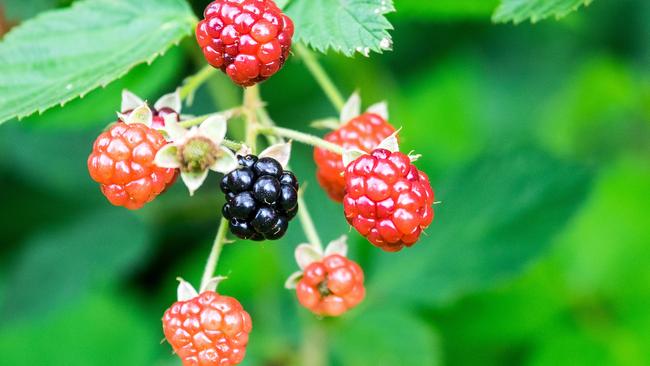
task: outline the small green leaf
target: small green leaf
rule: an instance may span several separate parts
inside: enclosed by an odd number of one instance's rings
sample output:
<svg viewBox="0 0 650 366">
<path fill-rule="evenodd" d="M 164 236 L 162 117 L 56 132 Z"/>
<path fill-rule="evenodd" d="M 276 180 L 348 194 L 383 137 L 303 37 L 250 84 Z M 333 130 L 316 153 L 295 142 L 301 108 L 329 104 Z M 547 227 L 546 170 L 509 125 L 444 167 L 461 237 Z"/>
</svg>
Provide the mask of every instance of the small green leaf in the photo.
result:
<svg viewBox="0 0 650 366">
<path fill-rule="evenodd" d="M 565 16 L 571 12 L 576 10 L 581 6 L 590 4 L 593 0 L 502 0 L 501 4 L 496 10 L 493 16 L 493 21 L 501 23 L 510 22 L 519 23 L 528 19 L 533 23 L 552 16 L 556 18 L 560 18 Z"/>
<path fill-rule="evenodd" d="M 195 18 L 187 3 L 183 0 L 85 0 L 73 4 L 70 8 L 47 12 L 24 23 L 10 32 L 0 45 L 0 123 L 14 117 L 24 117 L 36 112 L 42 112 L 55 105 L 65 103 L 98 87 L 103 86 L 122 76 L 134 66 L 144 62 L 150 63 L 172 45 L 191 33 Z"/>
<path fill-rule="evenodd" d="M 147 227 L 132 214 L 121 208 L 112 208 L 105 211 L 86 213 L 84 217 L 65 227 L 41 233 L 25 243 L 25 250 L 14 262 L 8 273 L 6 291 L 8 295 L 0 306 L 0 318 L 3 322 L 9 319 L 16 320 L 25 315 L 51 311 L 56 307 L 66 304 L 70 305 L 94 287 L 112 283 L 128 274 L 145 253 L 149 243 Z"/>
<path fill-rule="evenodd" d="M 392 0 L 291 0 L 287 6 L 287 14 L 294 20 L 296 32 L 296 40 L 306 43 L 316 50 L 325 53 L 331 49 L 347 56 L 351 56 L 358 52 L 366 56 L 372 51 L 381 53 L 392 48 L 392 40 L 388 31 L 394 29 L 386 18 L 385 14 L 395 11 Z"/>
<path fill-rule="evenodd" d="M 554 158 L 540 151 L 506 149 L 498 153 L 488 154 L 467 166 L 445 183 L 436 186 L 436 199 L 442 203 L 435 206 L 436 218 L 419 243 L 397 254 L 383 253 L 377 268 L 383 268 L 373 278 L 368 294 L 380 298 L 385 294 L 398 298 L 430 303 L 441 303 L 473 291 L 490 287 L 519 273 L 540 256 L 582 203 L 590 186 L 591 174 L 582 167 Z"/>
<path fill-rule="evenodd" d="M 425 322 L 402 311 L 384 308 L 381 310 L 364 312 L 350 321 L 343 324 L 343 329 L 337 330 L 336 335 L 331 337 L 333 344 L 333 350 L 336 356 L 341 359 L 343 365 L 369 366 L 380 365 L 402 366 L 411 365 L 429 366 L 438 364 L 440 355 L 437 341 L 433 329 L 428 327 Z"/>
</svg>

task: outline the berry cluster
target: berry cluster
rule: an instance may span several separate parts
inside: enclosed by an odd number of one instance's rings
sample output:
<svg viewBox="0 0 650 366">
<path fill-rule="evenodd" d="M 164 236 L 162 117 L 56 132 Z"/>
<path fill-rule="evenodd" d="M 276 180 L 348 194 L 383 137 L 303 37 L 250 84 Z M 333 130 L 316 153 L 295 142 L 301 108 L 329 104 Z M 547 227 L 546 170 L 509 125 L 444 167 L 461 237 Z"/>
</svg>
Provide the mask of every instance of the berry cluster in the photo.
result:
<svg viewBox="0 0 650 366">
<path fill-rule="evenodd" d="M 318 315 L 327 316 L 339 316 L 360 303 L 365 296 L 364 275 L 358 264 L 337 253 L 326 257 L 320 261 L 313 262 L 305 268 L 303 276 L 296 286 L 296 294 L 301 305 Z"/>
<path fill-rule="evenodd" d="M 284 171 L 282 165 L 275 159 L 268 157 L 259 158 L 253 155 L 246 156 L 238 156 L 239 168 L 224 176 L 221 183 L 221 191 L 226 194 L 226 201 L 222 210 L 224 217 L 230 221 L 230 231 L 239 238 L 258 241 L 279 239 L 286 233 L 289 221 L 293 219 L 298 211 L 297 197 L 298 181 L 291 171 Z"/>
<path fill-rule="evenodd" d="M 204 15 L 205 19 L 199 22 L 196 29 L 197 40 L 209 64 L 224 71 L 236 84 L 243 86 L 251 86 L 268 78 L 277 72 L 284 64 L 289 55 L 294 31 L 293 21 L 281 11 L 272 0 L 215 0 L 205 10 Z"/>
<path fill-rule="evenodd" d="M 101 184 L 101 191 L 113 205 L 125 207 L 129 209 L 138 209 L 158 196 L 176 178 L 176 170 L 157 167 L 153 162 L 158 150 L 168 143 L 161 133 L 141 123 L 128 124 L 124 122 L 117 122 L 99 136 L 94 143 L 92 151 L 87 162 L 90 175 L 93 180 Z"/>
<path fill-rule="evenodd" d="M 423 230 L 429 226 L 433 219 L 433 206 L 434 196 L 427 175 L 416 168 L 411 162 L 409 156 L 399 152 L 394 152 L 384 149 L 376 149 L 370 154 L 361 156 L 347 166 L 345 174 L 346 184 L 346 194 L 343 201 L 345 216 L 349 223 L 373 244 L 383 250 L 393 252 L 401 250 L 405 246 L 411 246 L 418 240 Z"/>
<path fill-rule="evenodd" d="M 234 365 L 241 363 L 244 358 L 249 337 L 252 327 L 251 318 L 238 301 L 232 297 L 222 296 L 212 291 L 205 291 L 196 297 L 187 301 L 179 301 L 173 304 L 165 313 L 163 319 L 163 329 L 166 339 L 171 345 L 174 351 L 182 360 L 183 366 L 211 366 Z"/>
<path fill-rule="evenodd" d="M 396 130 L 385 119 L 378 115 L 373 113 L 365 113 L 352 119 L 334 131 L 327 134 L 324 139 L 340 146 L 346 149 L 357 149 L 368 152 L 375 148 L 381 141 L 389 137 Z M 345 168 L 340 155 L 322 148 L 315 148 L 314 153 L 314 160 L 317 166 L 317 178 L 319 183 L 332 199 L 338 202 L 342 202 L 345 192 L 345 181 L 343 174 Z"/>
</svg>

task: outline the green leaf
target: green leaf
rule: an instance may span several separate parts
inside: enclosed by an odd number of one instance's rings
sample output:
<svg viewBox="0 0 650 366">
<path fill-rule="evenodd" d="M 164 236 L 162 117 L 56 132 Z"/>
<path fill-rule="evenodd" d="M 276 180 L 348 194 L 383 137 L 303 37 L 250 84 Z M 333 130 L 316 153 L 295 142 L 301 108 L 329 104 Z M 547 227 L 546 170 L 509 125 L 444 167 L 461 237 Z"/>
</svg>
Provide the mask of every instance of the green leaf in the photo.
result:
<svg viewBox="0 0 650 366">
<path fill-rule="evenodd" d="M 0 123 L 14 117 L 22 118 L 36 112 L 42 112 L 57 104 L 63 104 L 98 87 L 103 86 L 122 76 L 134 66 L 144 62 L 150 63 L 172 45 L 191 33 L 195 18 L 185 0 L 85 0 L 73 4 L 70 8 L 48 12 L 24 23 L 10 32 L 0 46 Z"/>
<path fill-rule="evenodd" d="M 405 365 L 418 365 L 427 366 L 439 364 L 439 352 L 437 340 L 433 329 L 428 327 L 426 323 L 400 310 L 383 309 L 379 311 L 367 311 L 348 322 L 332 336 L 334 354 L 344 362 L 340 364 L 361 366 L 388 365 L 396 366 Z"/>
<path fill-rule="evenodd" d="M 23 0 L 4 0 L 4 5 L 6 8 L 6 14 L 8 19 L 11 20 L 27 19 L 41 12 L 52 8 L 56 6 L 58 2 L 57 0 L 31 0 L 27 1 Z"/>
<path fill-rule="evenodd" d="M 583 168 L 551 157 L 540 151 L 507 149 L 499 153 L 489 154 L 470 164 L 449 180 L 437 187 L 436 199 L 443 202 L 435 207 L 436 219 L 420 243 L 397 254 L 383 253 L 378 268 L 382 269 L 374 277 L 368 293 L 381 299 L 385 295 L 429 303 L 440 303 L 472 291 L 492 286 L 519 273 L 543 253 L 553 238 L 562 228 L 583 201 L 590 186 L 590 174 Z"/>
<path fill-rule="evenodd" d="M 395 11 L 392 0 L 291 0 L 285 12 L 295 21 L 296 40 L 307 44 L 319 51 L 325 53 L 331 49 L 351 57 L 357 52 L 369 57 L 370 51 L 381 53 L 386 50 L 390 50 L 392 46 L 392 40 L 388 31 L 394 29 L 386 18 L 385 14 Z"/>
<path fill-rule="evenodd" d="M 25 250 L 14 262 L 8 273 L 6 291 L 8 295 L 0 308 L 0 318 L 16 320 L 24 316 L 49 311 L 58 306 L 72 304 L 82 295 L 93 287 L 107 285 L 128 274 L 145 254 L 149 244 L 147 227 L 132 214 L 120 208 L 112 208 L 105 211 L 89 213 L 65 227 L 41 233 L 24 244 Z"/>
<path fill-rule="evenodd" d="M 594 0 L 502 0 L 501 4 L 496 10 L 493 16 L 493 21 L 502 23 L 509 22 L 519 23 L 528 19 L 534 23 L 540 20 L 553 16 L 557 19 L 565 16 L 571 12 L 576 10 L 583 5 L 588 5 Z"/>
</svg>

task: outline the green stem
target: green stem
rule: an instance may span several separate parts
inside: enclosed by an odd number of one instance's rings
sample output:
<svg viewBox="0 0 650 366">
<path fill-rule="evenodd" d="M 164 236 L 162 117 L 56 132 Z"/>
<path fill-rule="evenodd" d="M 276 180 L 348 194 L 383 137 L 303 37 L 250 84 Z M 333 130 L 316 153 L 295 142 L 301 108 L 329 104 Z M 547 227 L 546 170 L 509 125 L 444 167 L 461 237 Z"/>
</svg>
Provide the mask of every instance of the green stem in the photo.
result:
<svg viewBox="0 0 650 366">
<path fill-rule="evenodd" d="M 307 208 L 306 203 L 303 197 L 303 191 L 301 191 L 298 196 L 298 204 L 299 208 L 298 213 L 299 219 L 306 237 L 310 244 L 316 248 L 321 252 L 323 251 L 323 245 L 317 232 L 315 226 L 308 209 Z"/>
<path fill-rule="evenodd" d="M 322 366 L 326 366 L 327 362 L 327 340 L 325 330 L 315 324 L 308 324 L 305 329 L 305 337 L 299 353 L 302 360 L 302 365 Z M 298 214 L 301 225 L 307 239 L 311 245 L 322 251 L 323 246 L 303 197 L 304 190 L 300 190 L 298 197 L 298 203 L 299 207 Z M 276 130 L 275 124 L 269 115 L 265 107 L 261 103 L 257 110 L 257 114 L 260 126 L 257 131 L 261 133 L 265 129 Z M 272 144 L 277 143 L 283 140 L 280 134 L 264 134 L 268 142 Z M 280 129 L 290 131 L 292 130 Z"/>
<path fill-rule="evenodd" d="M 295 51 L 304 62 L 310 72 L 316 80 L 335 108 L 340 112 L 345 104 L 345 100 L 342 95 L 324 69 L 318 61 L 312 51 L 308 49 L 305 45 L 298 43 L 294 47 Z"/>
<path fill-rule="evenodd" d="M 222 217 L 219 226 L 215 239 L 202 276 L 201 285 L 201 290 L 205 287 L 210 279 L 213 278 L 218 262 L 221 252 L 225 243 L 226 233 L 228 225 L 228 221 Z"/>
<path fill-rule="evenodd" d="M 257 139 L 259 122 L 258 119 L 257 111 L 261 104 L 260 94 L 258 85 L 254 85 L 254 86 L 246 88 L 244 92 L 243 109 L 247 117 L 246 122 L 246 136 L 245 140 L 247 145 L 255 152 Z"/>
<path fill-rule="evenodd" d="M 319 366 L 326 366 L 328 362 L 327 347 L 327 336 L 326 331 L 322 325 L 316 323 L 312 320 L 308 324 L 304 326 L 303 344 L 300 350 L 300 356 L 302 360 L 302 365 Z"/>
<path fill-rule="evenodd" d="M 304 199 L 303 196 L 304 191 L 300 190 L 298 197 L 298 205 L 301 209 L 297 210 L 301 225 L 309 243 L 321 251 L 323 250 L 323 246 L 312 219 Z M 258 109 L 258 115 L 260 120 L 260 124 L 266 128 L 275 128 L 274 123 L 267 112 L 266 108 L 262 107 Z M 278 142 L 278 136 L 269 134 L 265 136 L 271 144 Z"/>
<path fill-rule="evenodd" d="M 241 149 L 243 145 L 242 143 L 237 142 L 225 139 L 220 144 L 236 152 L 237 151 Z"/>
<path fill-rule="evenodd" d="M 242 107 L 237 107 L 235 108 L 229 109 L 221 112 L 213 113 L 200 116 L 190 119 L 179 122 L 179 125 L 185 128 L 188 128 L 199 125 L 207 119 L 213 116 L 219 115 L 223 115 L 227 120 L 234 118 L 242 113 Z"/>
<path fill-rule="evenodd" d="M 180 89 L 180 93 L 181 99 L 186 99 L 191 95 L 205 82 L 215 73 L 216 69 L 209 65 L 207 65 L 198 72 L 192 76 L 188 77 L 185 83 Z"/>
<path fill-rule="evenodd" d="M 344 148 L 340 146 L 322 139 L 316 136 L 285 128 L 275 126 L 265 127 L 267 126 L 258 128 L 258 132 L 267 135 L 275 135 L 298 141 L 305 144 L 322 148 L 337 154 L 342 155 L 344 151 Z"/>
</svg>

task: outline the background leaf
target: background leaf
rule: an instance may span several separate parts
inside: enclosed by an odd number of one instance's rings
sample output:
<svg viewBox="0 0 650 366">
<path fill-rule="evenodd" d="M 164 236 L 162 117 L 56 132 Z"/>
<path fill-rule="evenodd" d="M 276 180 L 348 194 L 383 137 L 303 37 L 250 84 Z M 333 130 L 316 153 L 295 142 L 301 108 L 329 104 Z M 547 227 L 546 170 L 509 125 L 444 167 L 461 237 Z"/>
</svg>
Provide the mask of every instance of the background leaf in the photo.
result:
<svg viewBox="0 0 650 366">
<path fill-rule="evenodd" d="M 85 213 L 83 217 L 68 226 L 36 236 L 26 243 L 24 252 L 14 261 L 8 275 L 6 291 L 10 294 L 0 308 L 3 321 L 12 320 L 35 313 L 47 313 L 62 304 L 69 303 L 93 287 L 112 283 L 131 271 L 146 252 L 149 242 L 148 229 L 133 214 L 114 208 L 92 213 Z M 56 257 L 55 263 L 50 261 Z"/>
<path fill-rule="evenodd" d="M 394 29 L 386 18 L 385 14 L 395 11 L 392 0 L 291 0 L 286 10 L 287 14 L 294 20 L 296 31 L 295 39 L 305 43 L 317 50 L 324 53 L 331 49 L 349 56 L 357 52 L 368 56 L 370 51 L 381 52 L 392 48 L 392 41 L 388 30 Z"/>
<path fill-rule="evenodd" d="M 388 365 L 401 366 L 416 365 L 429 366 L 438 364 L 437 341 L 427 324 L 417 318 L 402 311 L 385 308 L 381 310 L 366 312 L 344 324 L 340 331 L 332 335 L 333 349 L 334 354 L 341 359 L 343 365 L 356 365 L 361 366 Z"/>
<path fill-rule="evenodd" d="M 466 18 L 487 19 L 497 6 L 500 0 L 438 0 L 432 1 L 410 0 L 399 0 L 397 7 L 397 16 L 406 19 L 461 19 Z"/>
<path fill-rule="evenodd" d="M 508 150 L 495 154 L 489 154 L 470 164 L 449 180 L 440 184 L 435 198 L 443 202 L 436 207 L 436 219 L 428 231 L 429 241 L 395 255 L 382 254 L 382 260 L 377 267 L 383 269 L 373 279 L 373 289 L 379 293 L 399 294 L 403 297 L 427 303 L 446 301 L 460 294 L 492 285 L 519 272 L 542 253 L 555 235 L 578 208 L 589 188 L 589 175 L 585 170 L 534 150 Z M 406 281 L 412 286 L 402 286 Z M 509 180 L 503 179 L 506 174 Z"/>
<path fill-rule="evenodd" d="M 151 356 L 156 348 L 163 347 L 158 344 L 163 333 L 143 319 L 141 312 L 131 302 L 112 293 L 89 297 L 83 297 L 71 307 L 53 317 L 40 317 L 19 326 L 4 323 L 0 327 L 0 351 L 3 355 L 2 359 L 4 364 L 11 364 L 61 366 L 76 366 L 151 365 Z"/>
<path fill-rule="evenodd" d="M 87 0 L 75 3 L 70 8 L 48 12 L 24 23 L 10 32 L 0 45 L 0 123 L 16 116 L 20 118 L 81 96 L 100 86 L 104 86 L 123 75 L 134 66 L 143 62 L 150 62 L 191 32 L 195 18 L 185 0 Z"/>
<path fill-rule="evenodd" d="M 533 23 L 551 16 L 558 18 L 564 17 L 571 12 L 576 10 L 581 6 L 590 4 L 593 0 L 502 0 L 501 4 L 495 11 L 493 18 L 494 22 L 510 22 L 519 23 L 528 19 Z"/>
</svg>

